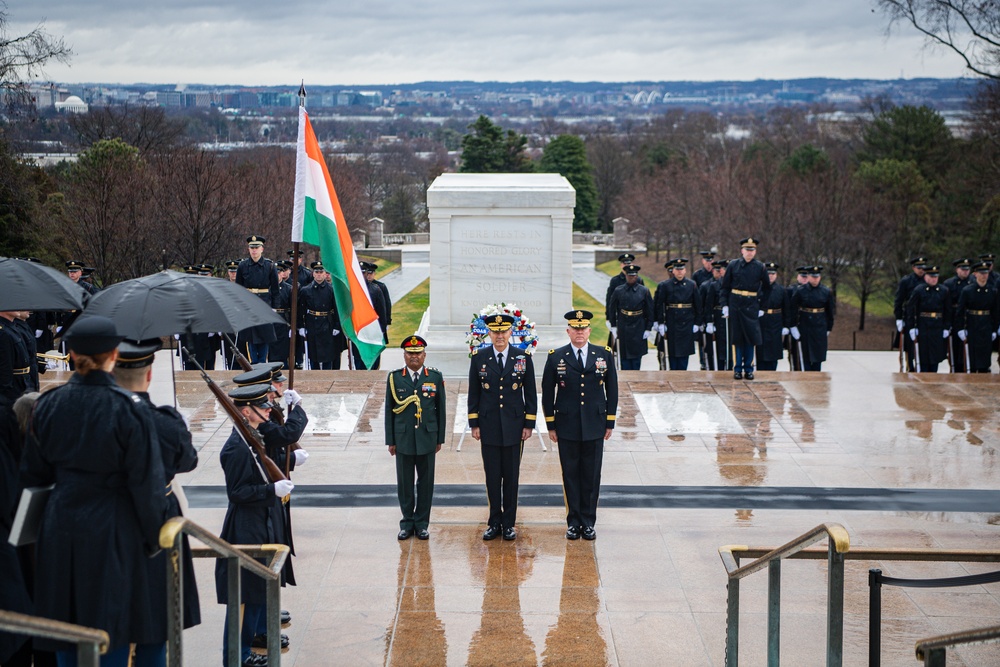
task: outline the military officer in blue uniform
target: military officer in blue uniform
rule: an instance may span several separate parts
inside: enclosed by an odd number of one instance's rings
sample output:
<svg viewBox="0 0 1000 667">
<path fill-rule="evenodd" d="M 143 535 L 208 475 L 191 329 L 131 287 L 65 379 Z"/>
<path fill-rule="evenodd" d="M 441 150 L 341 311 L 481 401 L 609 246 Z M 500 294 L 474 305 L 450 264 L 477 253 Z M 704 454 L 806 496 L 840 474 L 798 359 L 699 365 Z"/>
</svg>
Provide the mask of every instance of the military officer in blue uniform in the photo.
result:
<svg viewBox="0 0 1000 667">
<path fill-rule="evenodd" d="M 938 284 L 939 270 L 937 266 L 931 265 L 924 268 L 924 284 L 917 286 L 912 292 L 905 308 L 906 323 L 910 338 L 914 341 L 917 352 L 917 372 L 928 373 L 936 373 L 939 363 L 946 359 L 952 322 L 952 311 L 950 297 L 946 288 Z"/>
<path fill-rule="evenodd" d="M 777 282 L 777 272 L 780 266 L 773 262 L 765 263 L 768 276 L 772 286 L 767 300 L 762 302 L 763 313 L 760 317 L 760 322 L 762 342 L 757 348 L 757 370 L 776 371 L 778 361 L 784 356 L 783 337 L 789 334 L 788 321 L 790 317 L 790 295 L 784 286 Z"/>
<path fill-rule="evenodd" d="M 730 345 L 734 352 L 734 379 L 754 380 L 753 361 L 755 346 L 761 344 L 759 317 L 762 301 L 767 299 L 771 284 L 763 264 L 755 259 L 759 238 L 749 237 L 741 241 L 741 258 L 731 261 L 723 278 L 720 292 L 723 314 L 729 321 Z"/>
<path fill-rule="evenodd" d="M 706 335 L 705 361 L 707 370 L 732 370 L 732 358 L 729 351 L 727 328 L 728 322 L 723 316 L 723 307 L 721 303 L 721 281 L 728 265 L 728 260 L 719 259 L 712 262 L 713 272 L 713 278 L 700 286 L 699 291 L 702 301 L 702 326 Z"/>
<path fill-rule="evenodd" d="M 801 341 L 804 371 L 820 371 L 822 362 L 826 360 L 829 333 L 833 328 L 835 316 L 835 304 L 831 291 L 826 287 L 820 284 L 823 267 L 819 266 L 808 267 L 808 283 L 798 288 L 791 296 L 790 333 L 795 341 Z"/>
<path fill-rule="evenodd" d="M 622 370 L 640 370 L 642 359 L 648 352 L 648 340 L 655 320 L 653 299 L 649 290 L 639 278 L 638 273 L 641 267 L 631 264 L 622 269 L 626 276 L 626 282 L 618 286 L 612 294 L 608 309 L 610 330 L 617 342 L 619 361 Z"/>
<path fill-rule="evenodd" d="M 482 537 L 488 542 L 501 535 L 508 541 L 516 539 L 516 520 L 519 471 L 524 442 L 531 436 L 536 420 L 537 398 L 532 357 L 509 343 L 515 318 L 505 313 L 484 318 L 492 345 L 479 350 L 471 359 L 469 374 L 468 421 L 474 440 L 480 440 L 489 507 L 488 526 Z"/>
<path fill-rule="evenodd" d="M 1000 297 L 996 288 L 989 284 L 990 267 L 984 262 L 979 262 L 972 267 L 974 277 L 974 281 L 962 290 L 957 307 L 954 320 L 954 327 L 957 331 L 957 337 L 962 343 L 963 366 L 973 373 L 990 373 L 992 366 L 992 345 L 997 337 L 997 331 L 1000 326 Z"/>
<path fill-rule="evenodd" d="M 299 290 L 297 316 L 300 336 L 304 339 L 307 349 L 310 368 L 316 370 L 339 370 L 342 348 L 338 344 L 338 336 L 342 337 L 334 292 L 328 279 L 329 275 L 320 261 L 312 262 L 313 280 Z"/>
<path fill-rule="evenodd" d="M 894 315 L 896 322 L 897 331 L 904 347 L 907 363 L 907 369 L 910 373 L 916 370 L 913 352 L 913 341 L 905 327 L 905 307 L 913 290 L 924 283 L 924 266 L 930 262 L 925 256 L 919 255 L 910 259 L 911 273 L 905 276 L 899 281 L 894 299 Z M 894 341 L 893 348 L 898 348 L 898 341 Z"/>
<path fill-rule="evenodd" d="M 972 263 L 970 258 L 957 258 L 952 263 L 956 274 L 942 283 L 948 290 L 952 306 L 952 312 L 956 313 L 961 294 L 965 287 L 974 282 L 970 275 Z M 963 341 L 956 335 L 950 338 L 951 350 L 952 372 L 965 374 L 966 370 L 963 348 Z M 962 327 L 954 327 L 957 332 Z"/>
<path fill-rule="evenodd" d="M 242 260 L 238 266 L 235 281 L 238 284 L 245 287 L 263 300 L 273 309 L 279 307 L 279 283 L 276 268 L 273 261 L 262 257 L 265 240 L 264 236 L 252 235 L 247 238 L 249 257 Z M 252 363 L 262 363 L 268 360 L 268 346 L 276 340 L 273 325 L 267 324 L 253 327 L 240 333 L 241 343 L 241 350 Z"/>
<path fill-rule="evenodd" d="M 281 260 L 275 263 L 279 281 L 279 290 L 278 305 L 274 310 L 285 322 L 281 324 L 273 324 L 276 341 L 269 346 L 268 357 L 269 362 L 282 363 L 284 369 L 288 369 L 289 344 L 292 328 L 290 320 L 291 314 L 291 299 L 292 287 L 289 281 L 291 263 L 285 260 Z"/>
<path fill-rule="evenodd" d="M 397 539 L 404 540 L 415 534 L 421 540 L 429 539 L 429 523 L 432 504 L 436 453 L 440 451 L 446 436 L 446 394 L 443 376 L 437 369 L 425 367 L 426 342 L 421 336 L 411 335 L 400 343 L 404 353 L 405 367 L 391 372 L 388 376 L 385 401 L 385 441 L 390 455 L 396 458 L 397 493 L 402 515 Z"/>
<path fill-rule="evenodd" d="M 612 295 L 617 288 L 627 282 L 625 271 L 625 267 L 635 262 L 635 254 L 625 252 L 618 256 L 618 260 L 621 265 L 621 271 L 610 279 L 608 287 L 606 291 L 605 306 L 606 310 L 605 315 L 606 322 L 610 328 L 610 303 Z M 608 346 L 615 350 L 615 334 L 609 332 L 608 342 Z"/>
<path fill-rule="evenodd" d="M 566 346 L 549 351 L 542 377 L 542 407 L 551 441 L 558 444 L 567 514 L 566 539 L 596 540 L 596 513 L 599 497 L 604 441 L 610 438 L 615 424 L 618 400 L 618 383 L 614 360 L 610 348 L 591 345 L 588 341 L 591 332 L 590 323 L 593 313 L 582 309 L 568 312 L 564 316 L 568 323 L 567 333 L 570 341 Z"/>
<path fill-rule="evenodd" d="M 669 370 L 687 370 L 690 355 L 694 354 L 696 337 L 701 333 L 702 313 L 702 303 L 700 291 L 696 283 L 686 277 L 687 258 L 679 258 L 665 264 L 673 276 L 658 285 L 654 302 L 654 315 L 659 333 L 666 341 Z"/>
</svg>

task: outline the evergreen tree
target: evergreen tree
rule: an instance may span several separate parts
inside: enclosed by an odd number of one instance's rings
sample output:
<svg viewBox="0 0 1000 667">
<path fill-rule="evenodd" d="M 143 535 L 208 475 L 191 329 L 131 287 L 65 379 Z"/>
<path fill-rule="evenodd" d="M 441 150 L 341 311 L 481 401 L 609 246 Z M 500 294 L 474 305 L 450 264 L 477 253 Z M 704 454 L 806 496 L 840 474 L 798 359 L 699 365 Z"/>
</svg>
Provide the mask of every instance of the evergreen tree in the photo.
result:
<svg viewBox="0 0 1000 667">
<path fill-rule="evenodd" d="M 520 173 L 533 171 L 533 164 L 525 152 L 528 138 L 511 130 L 506 132 L 484 115 L 480 115 L 476 122 L 467 127 L 471 132 L 462 138 L 462 163 L 459 171 L 466 173 Z"/>
<path fill-rule="evenodd" d="M 592 231 L 597 225 L 597 193 L 593 176 L 593 170 L 587 158 L 584 141 L 575 135 L 560 135 L 546 146 L 540 164 L 540 170 L 544 172 L 558 173 L 564 176 L 576 190 L 576 203 L 574 211 L 574 229 L 581 231 Z"/>
</svg>

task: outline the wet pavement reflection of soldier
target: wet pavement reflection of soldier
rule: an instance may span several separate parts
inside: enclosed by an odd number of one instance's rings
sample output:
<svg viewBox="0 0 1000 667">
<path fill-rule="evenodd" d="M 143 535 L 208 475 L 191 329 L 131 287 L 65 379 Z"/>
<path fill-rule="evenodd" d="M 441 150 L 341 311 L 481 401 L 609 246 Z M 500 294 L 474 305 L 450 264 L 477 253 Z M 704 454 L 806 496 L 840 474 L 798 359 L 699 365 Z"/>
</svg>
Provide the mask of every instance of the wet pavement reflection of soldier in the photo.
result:
<svg viewBox="0 0 1000 667">
<path fill-rule="evenodd" d="M 565 548 L 558 620 L 547 632 L 541 665 L 605 666 L 609 661 L 607 654 L 608 647 L 597 617 L 601 609 L 601 603 L 598 591 L 600 581 L 594 547 L 567 542 Z"/>
<path fill-rule="evenodd" d="M 384 665 L 392 664 L 434 667 L 447 664 L 447 640 L 444 626 L 436 612 L 435 590 L 431 542 L 398 542 L 400 552 L 397 570 L 397 612 L 385 634 L 386 647 Z"/>
<path fill-rule="evenodd" d="M 536 550 L 530 537 L 523 534 L 514 548 L 498 548 L 489 546 L 478 540 L 472 542 L 470 561 L 474 580 L 484 588 L 479 627 L 472 636 L 466 664 L 470 666 L 513 665 L 537 665 L 536 646 L 526 631 L 520 600 L 520 586 L 531 577 L 535 560 Z"/>
</svg>

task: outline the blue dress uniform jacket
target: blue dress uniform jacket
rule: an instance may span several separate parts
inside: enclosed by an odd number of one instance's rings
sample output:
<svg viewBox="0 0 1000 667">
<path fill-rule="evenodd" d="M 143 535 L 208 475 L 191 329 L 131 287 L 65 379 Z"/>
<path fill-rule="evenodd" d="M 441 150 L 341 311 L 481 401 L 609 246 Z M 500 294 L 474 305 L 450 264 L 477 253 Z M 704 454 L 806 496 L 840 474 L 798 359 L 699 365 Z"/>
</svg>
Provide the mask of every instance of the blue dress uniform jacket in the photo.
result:
<svg viewBox="0 0 1000 667">
<path fill-rule="evenodd" d="M 758 314 L 761 309 L 761 304 L 766 298 L 771 286 L 766 270 L 762 262 L 755 259 L 749 262 L 741 258 L 732 261 L 728 264 L 726 272 L 722 278 L 720 295 L 721 305 L 729 307 L 729 316 L 731 332 L 730 345 L 761 345 L 761 335 Z"/>
<path fill-rule="evenodd" d="M 283 421 L 279 424 L 279 408 L 272 408 L 270 416 L 270 420 L 259 425 L 258 431 L 264 439 L 265 450 L 268 456 L 276 463 L 279 468 L 290 472 L 294 470 L 294 456 L 288 450 L 289 446 L 299 441 L 308 423 L 308 418 L 301 405 L 295 405 Z M 282 543 L 289 546 L 291 555 L 295 554 L 291 523 L 291 500 L 282 504 L 281 523 L 276 529 Z M 287 584 L 296 585 L 292 560 L 288 558 L 283 571 Z"/>
<path fill-rule="evenodd" d="M 332 331 L 341 328 L 333 290 L 329 281 L 325 281 L 321 284 L 314 281 L 299 290 L 297 317 L 299 321 L 298 326 L 306 328 L 306 339 L 309 359 L 315 364 L 320 362 L 328 364 L 332 364 L 338 351 Z"/>
<path fill-rule="evenodd" d="M 494 348 L 489 346 L 476 353 L 470 363 L 468 404 L 468 423 L 471 428 L 481 428 L 481 442 L 486 445 L 509 446 L 520 446 L 522 429 L 534 429 L 537 410 L 537 393 L 532 358 L 523 351 L 509 346 L 504 353 L 505 361 L 503 369 L 499 368 L 494 353 Z"/>
<path fill-rule="evenodd" d="M 24 487 L 55 484 L 45 509 L 36 547 L 35 614 L 52 619 L 104 629 L 110 634 L 110 651 L 152 635 L 157 629 L 151 627 L 153 600 L 150 595 L 148 556 L 158 551 L 159 530 L 166 517 L 165 480 L 159 442 L 151 411 L 140 397 L 119 387 L 110 374 L 95 369 L 84 376 L 75 373 L 66 384 L 44 393 L 36 403 L 22 460 L 21 481 Z M 38 639 L 35 645 L 44 650 L 67 650 L 67 643 Z"/>
<path fill-rule="evenodd" d="M 12 403 L 26 391 L 31 391 L 31 372 L 35 365 L 30 358 L 23 339 L 12 322 L 0 317 L 0 394 Z"/>
<path fill-rule="evenodd" d="M 674 357 L 687 357 L 695 353 L 695 345 L 696 335 L 693 331 L 693 325 L 702 325 L 702 298 L 698 286 L 693 280 L 685 278 L 679 281 L 674 278 L 670 278 L 658 284 L 654 304 L 654 320 L 667 325 L 666 338 L 668 346 L 668 355 Z"/>
<path fill-rule="evenodd" d="M 289 354 L 289 346 L 291 322 L 291 299 L 292 285 L 288 282 L 279 282 L 279 290 L 278 303 L 274 311 L 286 322 L 282 324 L 273 324 L 276 341 L 268 347 L 268 361 L 287 363 Z"/>
<path fill-rule="evenodd" d="M 968 368 L 977 372 L 990 370 L 992 365 L 992 335 L 1000 326 L 1000 296 L 995 288 L 989 284 L 980 288 L 977 282 L 963 288 L 960 296 L 954 319 L 955 335 L 958 330 L 967 330 L 966 342 L 968 353 Z"/>
<path fill-rule="evenodd" d="M 943 331 L 952 327 L 952 312 L 950 295 L 947 289 L 941 285 L 931 286 L 925 283 L 913 289 L 905 309 L 907 329 L 918 328 L 919 360 L 923 371 L 936 370 L 937 365 L 947 358 L 948 341 L 943 338 Z"/>
<path fill-rule="evenodd" d="M 800 332 L 804 358 L 807 363 L 817 363 L 825 361 L 828 348 L 828 333 L 833 328 L 835 313 L 835 304 L 830 290 L 823 285 L 813 286 L 807 284 L 799 287 L 794 293 L 791 299 L 792 321 L 794 326 L 797 326 Z"/>
<path fill-rule="evenodd" d="M 249 258 L 244 258 L 237 267 L 236 283 L 249 289 L 264 301 L 272 308 L 279 308 L 279 282 L 275 265 L 270 259 L 262 258 L 256 262 Z M 247 332 L 241 333 L 241 337 L 253 344 L 271 343 L 275 341 L 274 328 L 272 324 L 254 326 Z"/>
<path fill-rule="evenodd" d="M 583 368 L 577 361 L 575 348 L 570 344 L 550 351 L 543 371 L 542 386 L 542 406 L 548 429 L 555 430 L 560 440 L 582 441 L 603 439 L 607 430 L 615 427 L 618 397 L 617 375 L 611 349 L 589 345 Z"/>
<path fill-rule="evenodd" d="M 227 495 L 229 502 L 220 537 L 232 544 L 281 544 L 280 528 L 283 524 L 282 519 L 281 499 L 275 496 L 273 483 L 268 481 L 257 456 L 234 427 L 220 453 L 220 461 L 225 477 Z M 245 604 L 265 605 L 266 601 L 266 581 L 256 576 L 243 574 L 241 578 L 241 602 Z M 228 568 L 227 559 L 217 559 L 215 570 L 216 595 L 218 604 L 226 604 L 228 597 Z M 260 558 L 261 563 L 266 565 L 266 559 Z"/>
<path fill-rule="evenodd" d="M 159 443 L 166 485 L 167 517 L 183 516 L 180 505 L 170 486 L 175 474 L 193 471 L 199 462 L 197 452 L 193 447 L 191 435 L 180 413 L 171 406 L 154 406 L 146 392 L 136 392 L 150 407 Z M 150 593 L 153 603 L 151 615 L 154 622 L 150 625 L 162 631 L 138 642 L 143 643 L 167 641 L 167 593 L 165 573 L 168 567 L 166 551 L 162 551 L 156 556 L 148 560 Z M 181 557 L 183 564 L 183 627 L 188 628 L 200 624 L 200 606 L 192 556 L 186 534 L 182 539 Z"/>
<path fill-rule="evenodd" d="M 784 355 L 782 329 L 789 326 L 791 319 L 790 309 L 791 305 L 790 292 L 782 285 L 774 283 L 767 298 L 762 304 L 762 309 L 764 313 L 760 318 L 760 324 L 762 339 L 762 344 L 756 348 L 758 360 L 772 362 L 782 359 Z"/>
<path fill-rule="evenodd" d="M 645 355 L 648 350 L 647 340 L 643 338 L 644 332 L 649 331 L 655 321 L 653 299 L 647 287 L 638 281 L 633 285 L 623 284 L 618 286 L 612 294 L 608 310 L 609 314 L 608 322 L 617 329 L 619 352 L 624 359 L 637 359 Z"/>
</svg>

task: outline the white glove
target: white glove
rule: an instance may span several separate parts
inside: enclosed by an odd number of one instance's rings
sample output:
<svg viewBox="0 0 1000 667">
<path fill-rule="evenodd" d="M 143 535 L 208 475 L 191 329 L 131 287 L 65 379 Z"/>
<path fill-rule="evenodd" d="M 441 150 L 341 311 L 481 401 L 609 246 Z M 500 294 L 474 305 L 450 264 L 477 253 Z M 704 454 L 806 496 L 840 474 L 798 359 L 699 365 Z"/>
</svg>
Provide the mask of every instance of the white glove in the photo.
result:
<svg viewBox="0 0 1000 667">
<path fill-rule="evenodd" d="M 616 337 L 617 337 L 617 327 L 615 326 L 611 326 L 610 329 L 611 333 Z"/>
<path fill-rule="evenodd" d="M 958 330 L 957 334 L 960 340 L 964 342 L 967 338 L 967 330 Z"/>
<path fill-rule="evenodd" d="M 642 339 L 644 340 L 648 340 L 651 334 L 651 332 L 649 331 L 644 331 L 642 335 Z"/>
<path fill-rule="evenodd" d="M 332 336 L 334 336 L 334 337 L 340 334 L 340 330 L 334 329 L 332 331 Z"/>
<path fill-rule="evenodd" d="M 831 331 L 828 330 L 826 333 L 828 337 L 829 337 L 829 336 L 831 332 Z"/>
<path fill-rule="evenodd" d="M 308 452 L 303 449 L 298 449 L 293 452 L 295 460 L 295 466 L 301 466 L 308 460 L 309 456 Z"/>
<path fill-rule="evenodd" d="M 288 480 L 280 480 L 274 483 L 274 490 L 275 496 L 281 498 L 287 495 L 289 495 L 294 488 L 294 484 Z"/>
<path fill-rule="evenodd" d="M 288 338 L 291 339 L 292 337 L 292 330 L 290 327 L 288 334 Z"/>
<path fill-rule="evenodd" d="M 716 329 L 714 323 L 707 323 L 706 326 L 706 333 L 710 334 L 714 334 Z"/>
<path fill-rule="evenodd" d="M 306 331 L 304 327 L 298 329 L 298 333 L 300 337 L 306 337 Z"/>
<path fill-rule="evenodd" d="M 180 334 L 174 334 L 173 336 L 175 340 L 180 340 Z"/>
<path fill-rule="evenodd" d="M 949 337 L 950 333 L 950 331 L 946 329 L 942 331 L 943 337 L 945 339 L 947 339 Z"/>
<path fill-rule="evenodd" d="M 42 330 L 37 330 L 36 328 L 35 333 L 35 337 L 38 338 L 42 336 L 43 332 Z"/>
<path fill-rule="evenodd" d="M 284 397 L 287 405 L 291 408 L 300 403 L 301 403 L 301 396 L 295 390 L 291 389 L 286 389 L 284 393 Z"/>
<path fill-rule="evenodd" d="M 667 330 L 667 326 L 665 323 L 661 323 L 657 325 L 657 329 L 658 331 L 661 336 L 665 336 Z"/>
<path fill-rule="evenodd" d="M 896 321 L 896 327 L 898 332 L 902 332 L 902 331 L 904 327 L 904 321 L 900 319 L 899 319 L 897 320 Z"/>
<path fill-rule="evenodd" d="M 801 336 L 801 335 L 798 328 L 794 326 L 789 329 L 792 336 L 795 340 L 799 340 Z"/>
<path fill-rule="evenodd" d="M 61 332 L 63 328 L 62 326 L 57 326 L 55 332 L 57 334 Z"/>
<path fill-rule="evenodd" d="M 914 328 L 909 331 L 909 334 L 911 338 L 911 340 L 916 341 L 916 340 L 918 336 L 918 329 Z"/>
<path fill-rule="evenodd" d="M 994 341 L 997 339 L 997 332 L 993 332 L 991 335 L 991 340 Z"/>
<path fill-rule="evenodd" d="M 699 325 L 695 324 L 693 326 L 692 332 L 695 333 L 699 333 L 700 329 Z"/>
<path fill-rule="evenodd" d="M 606 320 L 605 321 L 606 326 L 609 330 L 610 331 L 612 327 L 610 323 L 610 321 Z"/>
<path fill-rule="evenodd" d="M 207 337 L 213 337 L 217 334 L 215 333 L 211 333 L 211 332 L 207 334 Z"/>
<path fill-rule="evenodd" d="M 785 327 L 783 327 L 781 331 L 781 335 L 784 336 L 789 334 L 789 328 Z"/>
<path fill-rule="evenodd" d="M 764 311 L 763 310 L 759 310 L 758 313 L 758 318 L 762 317 L 764 315 Z"/>
</svg>

